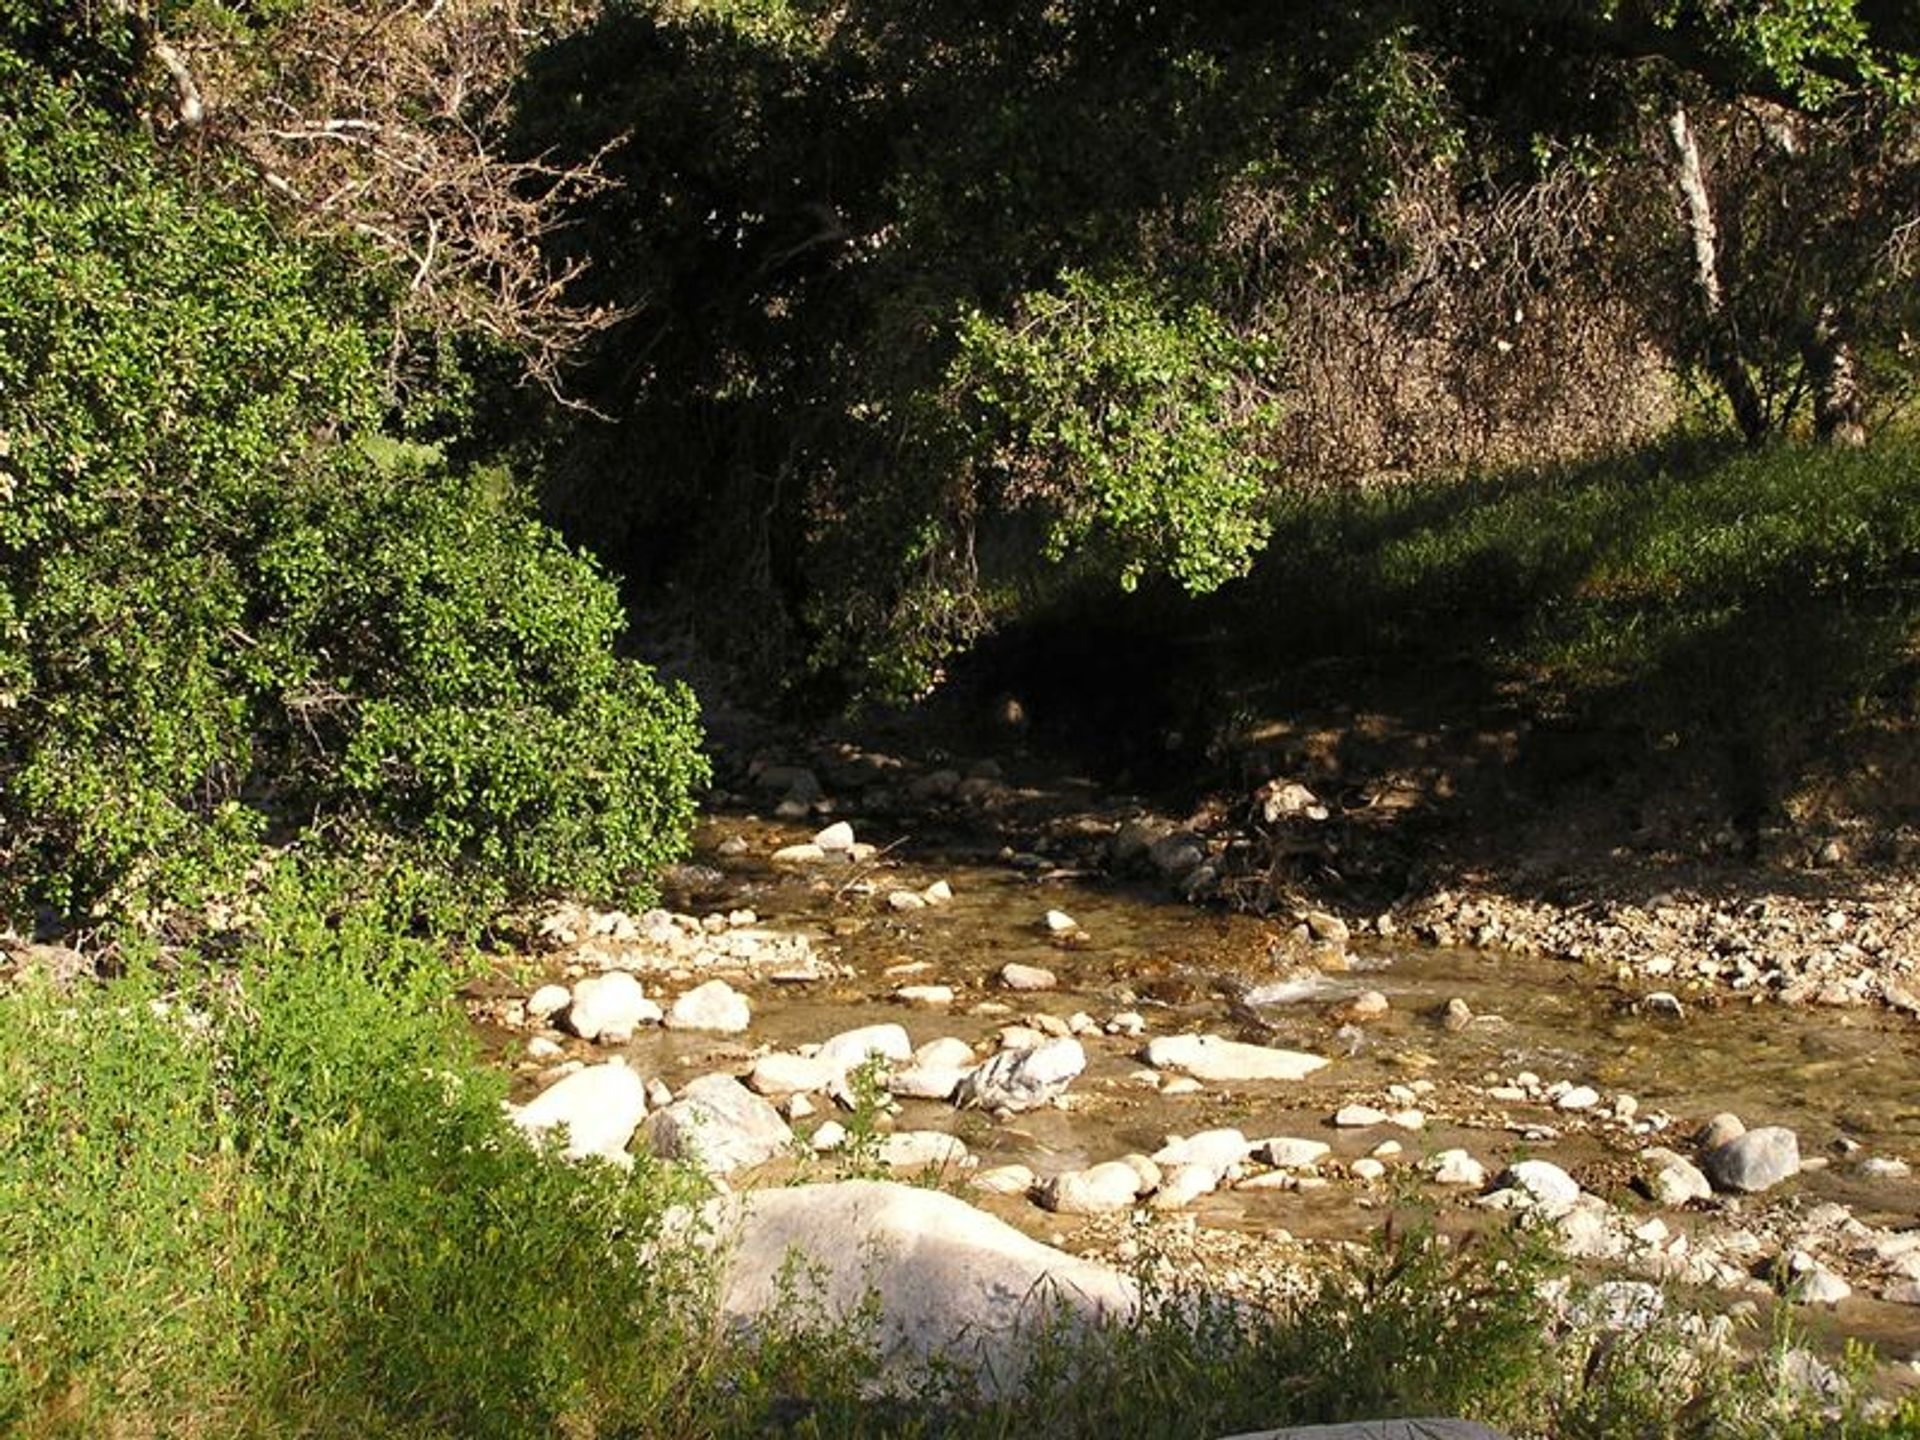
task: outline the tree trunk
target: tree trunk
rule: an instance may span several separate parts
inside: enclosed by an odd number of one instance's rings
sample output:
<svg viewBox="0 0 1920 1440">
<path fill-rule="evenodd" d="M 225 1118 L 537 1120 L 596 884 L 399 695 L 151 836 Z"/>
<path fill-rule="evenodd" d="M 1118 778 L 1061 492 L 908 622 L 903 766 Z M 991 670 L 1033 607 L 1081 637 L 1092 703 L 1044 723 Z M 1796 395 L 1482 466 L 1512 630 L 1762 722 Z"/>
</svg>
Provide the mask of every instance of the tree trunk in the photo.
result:
<svg viewBox="0 0 1920 1440">
<path fill-rule="evenodd" d="M 1698 145 L 1683 107 L 1676 107 L 1668 124 L 1679 162 L 1678 183 L 1686 206 L 1688 230 L 1694 254 L 1696 286 L 1700 295 L 1704 322 L 1705 362 L 1709 373 L 1726 396 L 1742 434 L 1750 444 L 1764 438 L 1771 425 L 1761 398 L 1740 356 L 1737 335 L 1726 310 L 1719 271 L 1718 237 L 1711 199 L 1704 178 Z"/>
<path fill-rule="evenodd" d="M 1858 448 L 1867 442 L 1862 412 L 1863 407 L 1854 357 L 1834 304 L 1825 304 L 1808 326 L 1801 342 L 1801 358 L 1812 392 L 1816 435 L 1822 443 L 1843 448 Z"/>
</svg>

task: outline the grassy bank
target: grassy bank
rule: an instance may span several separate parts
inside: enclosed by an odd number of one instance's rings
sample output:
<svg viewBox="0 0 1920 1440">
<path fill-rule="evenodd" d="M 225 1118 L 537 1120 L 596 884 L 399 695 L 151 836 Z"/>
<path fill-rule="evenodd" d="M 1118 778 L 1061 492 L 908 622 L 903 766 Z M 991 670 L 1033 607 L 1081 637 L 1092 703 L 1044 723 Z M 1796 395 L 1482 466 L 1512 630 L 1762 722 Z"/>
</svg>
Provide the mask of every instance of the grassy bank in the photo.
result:
<svg viewBox="0 0 1920 1440">
<path fill-rule="evenodd" d="M 437 957 L 370 922 L 325 923 L 283 904 L 239 957 L 214 968 L 187 956 L 131 958 L 118 979 L 66 988 L 25 977 L 0 1002 L 0 1429 L 19 1435 L 689 1436 L 716 1435 L 1212 1435 L 1263 1425 L 1369 1415 L 1458 1412 L 1553 1436 L 1906 1433 L 1914 1414 L 1841 1424 L 1767 1367 L 1681 1357 L 1692 1342 L 1662 1333 L 1595 1344 L 1542 1296 L 1554 1262 L 1517 1234 L 1460 1250 L 1420 1234 L 1396 1236 L 1332 1271 L 1308 1301 L 1257 1316 L 1170 1295 L 1143 1320 L 1085 1347 L 1042 1336 L 1023 1386 L 996 1400 L 976 1392 L 963 1366 L 937 1367 L 877 1396 L 878 1360 L 860 1327 L 821 1324 L 806 1298 L 751 1339 L 716 1327 L 710 1262 L 669 1224 L 698 1185 L 641 1157 L 632 1171 L 562 1163 L 527 1146 L 501 1119 L 502 1077 L 475 1062 Z"/>
</svg>

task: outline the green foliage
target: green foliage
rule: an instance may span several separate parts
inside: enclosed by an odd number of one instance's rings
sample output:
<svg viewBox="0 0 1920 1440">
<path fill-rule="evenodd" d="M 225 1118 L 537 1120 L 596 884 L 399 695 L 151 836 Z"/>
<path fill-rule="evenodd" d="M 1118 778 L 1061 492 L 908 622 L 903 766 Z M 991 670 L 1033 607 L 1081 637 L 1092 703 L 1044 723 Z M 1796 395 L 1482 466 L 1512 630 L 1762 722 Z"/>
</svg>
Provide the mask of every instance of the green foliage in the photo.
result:
<svg viewBox="0 0 1920 1440">
<path fill-rule="evenodd" d="M 1266 346 L 1237 337 L 1218 315 L 1198 304 L 1172 313 L 1136 284 L 1107 284 L 1070 271 L 1057 291 L 1027 294 L 1004 324 L 973 310 L 961 322 L 952 382 L 964 396 L 970 442 L 984 462 L 1001 470 L 1001 486 L 1017 500 L 1031 494 L 1055 511 L 1045 546 L 1054 561 L 1088 544 L 1105 554 L 1126 590 L 1151 571 L 1169 574 L 1191 592 L 1208 591 L 1242 571 L 1267 532 L 1261 514 L 1271 468 L 1259 449 L 1271 413 L 1248 397 L 1268 363 Z"/>
<path fill-rule="evenodd" d="M 678 1390 L 701 1362 L 694 1331 L 706 1316 L 704 1263 L 662 1231 L 670 1206 L 690 1198 L 688 1184 L 640 1159 L 633 1171 L 558 1163 L 507 1130 L 500 1108 L 504 1079 L 472 1062 L 458 1012 L 420 979 L 436 971 L 378 921 L 275 912 L 261 946 L 230 975 L 202 976 L 190 960 L 167 981 L 144 964 L 113 985 L 64 997 L 32 988 L 0 1003 L 0 1426 L 32 1433 L 262 1433 L 519 1436 L 564 1425 L 637 1428 L 673 1408 Z"/>
<path fill-rule="evenodd" d="M 571 884 L 617 891 L 672 855 L 692 817 L 689 790 L 703 778 L 690 697 L 613 656 L 621 616 L 609 583 L 520 510 L 509 483 L 374 442 L 382 399 L 379 369 L 341 257 L 280 241 L 264 218 L 170 179 L 143 145 L 52 85 L 35 82 L 22 108 L 0 122 L 0 718 L 1 907 L 38 903 L 95 915 L 235 886 L 263 834 L 299 835 L 385 866 L 437 866 L 480 897 Z"/>
</svg>

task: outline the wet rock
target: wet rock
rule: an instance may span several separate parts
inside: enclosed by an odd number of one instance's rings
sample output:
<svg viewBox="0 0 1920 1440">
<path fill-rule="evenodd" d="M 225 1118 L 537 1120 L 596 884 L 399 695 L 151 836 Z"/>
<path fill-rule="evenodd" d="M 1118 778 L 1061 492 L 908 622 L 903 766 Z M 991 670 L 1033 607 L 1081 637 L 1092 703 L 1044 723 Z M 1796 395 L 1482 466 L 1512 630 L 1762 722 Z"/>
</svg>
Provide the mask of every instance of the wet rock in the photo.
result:
<svg viewBox="0 0 1920 1440">
<path fill-rule="evenodd" d="M 778 848 L 770 857 L 773 863 L 782 864 L 801 864 L 818 863 L 825 859 L 826 853 L 819 846 L 809 843 L 803 843 Z"/>
<path fill-rule="evenodd" d="M 755 1093 L 765 1096 L 779 1096 L 802 1092 L 822 1092 L 839 1077 L 841 1072 L 829 1063 L 818 1058 L 783 1052 L 772 1052 L 757 1058 L 746 1082 Z"/>
<path fill-rule="evenodd" d="M 1049 969 L 1017 963 L 1007 963 L 998 973 L 999 983 L 1006 988 L 1021 992 L 1050 991 L 1058 987 L 1058 979 L 1054 972 Z"/>
<path fill-rule="evenodd" d="M 1305 1053 L 1231 1041 L 1210 1034 L 1187 1034 L 1154 1038 L 1145 1049 L 1143 1058 L 1156 1069 L 1178 1069 L 1197 1079 L 1216 1082 L 1302 1079 L 1330 1063 L 1323 1057 Z"/>
<path fill-rule="evenodd" d="M 1137 1196 L 1141 1178 L 1133 1167 L 1122 1161 L 1109 1161 L 1081 1170 L 1065 1172 L 1046 1181 L 1039 1189 L 1037 1198 L 1042 1207 L 1055 1213 L 1071 1215 L 1097 1215 L 1131 1208 Z"/>
<path fill-rule="evenodd" d="M 1485 1185 L 1488 1177 L 1485 1167 L 1466 1150 L 1457 1148 L 1438 1152 L 1427 1161 L 1427 1172 L 1434 1183 L 1479 1188 Z"/>
<path fill-rule="evenodd" d="M 932 1168 L 953 1169 L 971 1165 L 973 1161 L 967 1146 L 957 1137 L 943 1131 L 897 1131 L 881 1138 L 877 1153 L 879 1162 L 891 1169 L 908 1170 Z"/>
<path fill-rule="evenodd" d="M 1568 1211 L 1578 1201 L 1582 1193 L 1578 1184 L 1560 1167 L 1544 1160 L 1525 1160 L 1510 1165 L 1495 1179 L 1496 1190 L 1522 1193 L 1529 1201 L 1550 1213 Z"/>
<path fill-rule="evenodd" d="M 1331 1153 L 1331 1147 L 1323 1141 L 1286 1137 L 1271 1137 L 1257 1143 L 1254 1148 L 1257 1155 L 1263 1162 L 1277 1169 L 1287 1170 L 1312 1168 Z"/>
<path fill-rule="evenodd" d="M 1701 1167 L 1716 1189 L 1750 1193 L 1762 1192 L 1799 1173 L 1801 1166 L 1797 1137 L 1789 1128 L 1770 1126 L 1745 1132 L 1706 1152 Z"/>
<path fill-rule="evenodd" d="M 678 997 L 672 1004 L 665 1017 L 666 1028 L 677 1030 L 689 1030 L 728 1034 L 742 1033 L 750 1026 L 751 1008 L 747 999 L 725 981 L 717 979 L 700 985 Z"/>
<path fill-rule="evenodd" d="M 660 1020 L 659 1006 L 645 996 L 638 981 L 624 971 L 613 971 L 580 980 L 573 989 L 571 1003 L 562 1019 L 566 1027 L 582 1039 L 597 1043 L 625 1044 L 640 1025 Z"/>
<path fill-rule="evenodd" d="M 1652 1147 L 1641 1152 L 1637 1164 L 1636 1184 L 1654 1201 L 1664 1206 L 1677 1208 L 1691 1201 L 1711 1199 L 1712 1187 L 1704 1173 L 1684 1156 L 1664 1147 Z"/>
<path fill-rule="evenodd" d="M 1026 1368 L 1025 1348 L 1036 1334 L 1055 1335 L 1052 1322 L 1062 1318 L 1071 1337 L 1095 1322 L 1124 1322 L 1140 1303 L 1134 1285 L 1118 1272 L 1041 1244 L 954 1196 L 914 1186 L 872 1181 L 847 1181 L 834 1184 L 767 1189 L 717 1202 L 705 1227 L 725 1245 L 720 1308 L 727 1322 L 751 1325 L 760 1317 L 790 1312 L 791 1297 L 781 1278 L 792 1274 L 795 1258 L 809 1281 L 809 1305 L 825 1324 L 877 1311 L 872 1345 L 900 1373 L 918 1373 L 930 1356 L 945 1353 L 962 1363 L 980 1367 L 990 1387 L 1016 1384 Z"/>
<path fill-rule="evenodd" d="M 1205 846 L 1197 836 L 1184 832 L 1176 832 L 1157 839 L 1147 850 L 1148 862 L 1158 874 L 1170 883 L 1177 884 L 1204 865 L 1208 855 Z"/>
<path fill-rule="evenodd" d="M 896 1002 L 912 1006 L 933 1007 L 950 1006 L 956 998 L 954 989 L 946 984 L 904 985 L 893 992 L 893 998 Z"/>
<path fill-rule="evenodd" d="M 634 1131 L 647 1113 L 646 1087 L 641 1078 L 621 1061 L 616 1060 L 580 1069 L 556 1082 L 527 1105 L 507 1108 L 512 1124 L 530 1135 L 541 1135 L 558 1128 L 566 1134 L 563 1156 L 572 1160 L 594 1155 L 622 1165 L 631 1164 L 626 1149 Z"/>
<path fill-rule="evenodd" d="M 860 1066 L 874 1055 L 890 1063 L 900 1063 L 912 1059 L 913 1047 L 906 1031 L 901 1025 L 888 1023 L 860 1027 L 835 1035 L 821 1045 L 816 1057 L 842 1075 Z"/>
<path fill-rule="evenodd" d="M 525 1002 L 525 1012 L 534 1021 L 543 1022 L 567 1008 L 572 1000 L 572 993 L 565 985 L 547 984 L 536 989 Z"/>
<path fill-rule="evenodd" d="M 1049 909 L 1042 918 L 1042 927 L 1051 934 L 1058 936 L 1078 932 L 1080 928 L 1077 921 L 1065 912 L 1057 909 Z"/>
<path fill-rule="evenodd" d="M 1066 1036 L 1026 1049 L 1002 1051 L 967 1074 L 957 1090 L 956 1102 L 963 1107 L 1015 1111 L 1029 1110 L 1047 1104 L 1060 1095 L 1086 1067 L 1086 1053 L 1079 1040 Z"/>
<path fill-rule="evenodd" d="M 651 1149 L 662 1158 L 685 1160 L 713 1173 L 724 1173 L 766 1162 L 789 1148 L 795 1137 L 774 1107 L 728 1075 L 708 1075 L 690 1083 L 676 1102 L 647 1117 L 641 1129 Z"/>
</svg>

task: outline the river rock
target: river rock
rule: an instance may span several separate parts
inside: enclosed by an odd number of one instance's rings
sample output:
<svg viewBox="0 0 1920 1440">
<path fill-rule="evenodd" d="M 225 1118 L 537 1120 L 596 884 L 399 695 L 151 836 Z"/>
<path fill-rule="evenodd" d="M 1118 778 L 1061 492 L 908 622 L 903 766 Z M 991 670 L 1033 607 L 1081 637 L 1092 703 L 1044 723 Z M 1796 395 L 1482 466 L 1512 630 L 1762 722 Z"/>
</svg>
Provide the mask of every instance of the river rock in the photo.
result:
<svg viewBox="0 0 1920 1440">
<path fill-rule="evenodd" d="M 807 1313 L 830 1325 L 862 1315 L 870 1303 L 878 1313 L 872 1340 L 890 1374 L 920 1373 L 930 1357 L 944 1354 L 979 1368 L 992 1394 L 1018 1386 L 1028 1345 L 1063 1322 L 1071 1339 L 1096 1323 L 1123 1322 L 1135 1314 L 1140 1300 L 1133 1283 L 1115 1270 L 1041 1244 L 953 1195 L 890 1182 L 845 1181 L 832 1184 L 765 1189 L 712 1202 L 708 1227 L 724 1257 L 720 1306 L 723 1318 L 739 1324 L 792 1312 L 791 1275 L 801 1276 Z"/>
<path fill-rule="evenodd" d="M 845 821 L 839 821 L 824 827 L 812 837 L 811 843 L 827 855 L 843 854 L 853 848 L 856 842 L 853 826 Z"/>
<path fill-rule="evenodd" d="M 574 986 L 571 1003 L 562 1019 L 566 1027 L 582 1039 L 604 1044 L 625 1044 L 639 1025 L 656 1022 L 661 1018 L 659 1006 L 645 996 L 639 983 L 632 975 L 621 970 L 583 978 Z"/>
<path fill-rule="evenodd" d="M 1057 988 L 1058 980 L 1054 972 L 1046 968 L 1010 962 L 1002 967 L 998 974 L 999 983 L 1006 988 L 1021 992 L 1049 991 Z"/>
<path fill-rule="evenodd" d="M 1186 832 L 1174 832 L 1156 840 L 1148 847 L 1147 858 L 1153 868 L 1170 883 L 1177 884 L 1197 870 L 1206 862 L 1207 854 L 1204 844 L 1198 837 Z"/>
<path fill-rule="evenodd" d="M 1244 1163 L 1253 1146 L 1238 1128 L 1223 1128 L 1200 1132 L 1190 1137 L 1170 1137 L 1167 1143 L 1150 1158 L 1161 1167 L 1200 1166 L 1210 1169 L 1217 1179 Z"/>
<path fill-rule="evenodd" d="M 1142 1180 L 1134 1167 L 1122 1161 L 1109 1161 L 1081 1170 L 1068 1171 L 1053 1177 L 1040 1187 L 1037 1198 L 1043 1208 L 1056 1213 L 1071 1215 L 1098 1215 L 1130 1208 L 1136 1199 Z"/>
<path fill-rule="evenodd" d="M 1069 914 L 1057 909 L 1048 909 L 1043 918 L 1043 927 L 1050 933 L 1056 935 L 1072 934 L 1080 929 L 1078 923 Z"/>
<path fill-rule="evenodd" d="M 1389 1118 L 1387 1112 L 1370 1105 L 1355 1103 L 1343 1106 L 1332 1116 L 1332 1124 L 1339 1128 L 1365 1128 L 1385 1124 Z"/>
<path fill-rule="evenodd" d="M 970 1071 L 959 1085 L 955 1102 L 965 1108 L 1022 1111 L 1043 1106 L 1062 1094 L 1087 1065 L 1085 1051 L 1079 1040 L 1064 1036 L 1027 1049 L 1003 1051 Z"/>
<path fill-rule="evenodd" d="M 756 1059 L 746 1082 L 749 1088 L 762 1096 L 781 1096 L 797 1093 L 823 1091 L 840 1076 L 840 1072 L 816 1056 L 811 1057 L 785 1052 L 771 1052 Z"/>
<path fill-rule="evenodd" d="M 1684 1156 L 1664 1147 L 1651 1147 L 1640 1153 L 1636 1180 L 1645 1193 L 1660 1205 L 1678 1207 L 1691 1201 L 1711 1199 L 1712 1187 L 1704 1173 Z"/>
<path fill-rule="evenodd" d="M 708 1075 L 690 1083 L 676 1102 L 646 1118 L 642 1132 L 656 1156 L 690 1161 L 713 1175 L 764 1163 L 791 1147 L 795 1137 L 774 1107 L 728 1075 Z"/>
<path fill-rule="evenodd" d="M 922 910 L 928 907 L 928 902 L 922 894 L 908 890 L 896 890 L 888 893 L 887 900 L 889 908 L 896 912 L 909 912 Z"/>
<path fill-rule="evenodd" d="M 1518 1192 L 1550 1214 L 1570 1210 L 1581 1196 L 1580 1186 L 1559 1166 L 1543 1160 L 1524 1160 L 1508 1166 L 1496 1179 L 1496 1189 Z"/>
<path fill-rule="evenodd" d="M 1600 1093 L 1591 1086 L 1581 1085 L 1571 1087 L 1561 1093 L 1554 1102 L 1557 1108 L 1566 1111 L 1582 1111 L 1592 1109 L 1600 1103 Z"/>
<path fill-rule="evenodd" d="M 1280 1170 L 1311 1169 L 1331 1153 L 1331 1146 L 1318 1140 L 1284 1137 L 1271 1137 L 1258 1142 L 1254 1148 L 1256 1155 L 1265 1163 Z"/>
<path fill-rule="evenodd" d="M 1157 1037 L 1149 1042 L 1143 1054 L 1147 1063 L 1157 1069 L 1178 1069 L 1200 1080 L 1219 1082 L 1303 1079 L 1329 1063 L 1323 1056 L 1228 1040 L 1209 1034 L 1185 1034 Z"/>
<path fill-rule="evenodd" d="M 957 1137 L 944 1132 L 920 1130 L 892 1132 L 881 1138 L 877 1153 L 880 1163 L 892 1169 L 910 1170 L 934 1167 L 952 1169 L 972 1165 L 973 1159 L 966 1144 Z"/>
<path fill-rule="evenodd" d="M 547 984 L 539 987 L 525 1001 L 525 1012 L 535 1022 L 544 1022 L 567 1008 L 572 1000 L 572 993 L 565 985 Z"/>
<path fill-rule="evenodd" d="M 1427 1162 L 1427 1173 L 1436 1184 L 1479 1187 L 1486 1185 L 1487 1175 L 1486 1168 L 1466 1150 L 1456 1148 L 1435 1153 Z"/>
<path fill-rule="evenodd" d="M 887 1079 L 888 1093 L 898 1098 L 929 1100 L 944 1102 L 951 1099 L 972 1070 L 972 1066 L 956 1066 L 924 1063 L 917 1060 L 894 1071 Z"/>
<path fill-rule="evenodd" d="M 1476 1422 L 1447 1418 L 1419 1418 L 1337 1423 L 1244 1433 L 1225 1440 L 1508 1440 L 1503 1434 Z"/>
<path fill-rule="evenodd" d="M 898 1024 L 878 1024 L 858 1028 L 836 1034 L 821 1045 L 816 1057 L 842 1075 L 859 1066 L 876 1054 L 889 1063 L 905 1062 L 912 1058 L 913 1048 L 906 1030 Z"/>
<path fill-rule="evenodd" d="M 1177 1164 L 1165 1169 L 1149 1200 L 1149 1208 L 1162 1211 L 1182 1209 L 1219 1188 L 1223 1173 L 1206 1164 Z"/>
<path fill-rule="evenodd" d="M 914 1050 L 911 1059 L 915 1066 L 942 1067 L 961 1069 L 969 1068 L 976 1062 L 973 1047 L 959 1037 L 945 1036 L 922 1044 Z"/>
<path fill-rule="evenodd" d="M 849 1137 L 849 1133 L 845 1126 L 837 1120 L 830 1119 L 817 1126 L 809 1138 L 809 1145 L 815 1153 L 830 1153 L 839 1149 L 845 1145 Z"/>
<path fill-rule="evenodd" d="M 524 1106 L 507 1108 L 513 1125 L 533 1136 L 561 1127 L 566 1133 L 566 1144 L 562 1152 L 567 1159 L 579 1159 L 592 1154 L 624 1166 L 632 1163 L 626 1151 L 633 1133 L 646 1114 L 646 1086 L 640 1077 L 620 1060 L 613 1060 L 568 1074 Z"/>
<path fill-rule="evenodd" d="M 1723 1112 L 1714 1116 L 1703 1125 L 1694 1139 L 1703 1152 L 1717 1148 L 1746 1132 L 1746 1126 L 1739 1116 L 1729 1112 Z"/>
<path fill-rule="evenodd" d="M 1802 1304 L 1834 1306 L 1851 1297 L 1853 1288 L 1844 1278 L 1805 1251 L 1794 1251 L 1787 1258 L 1788 1295 Z"/>
<path fill-rule="evenodd" d="M 941 1007 L 951 1005 L 956 997 L 952 986 L 944 984 L 921 984 L 902 986 L 895 990 L 892 997 L 897 1003 L 921 1007 Z"/>
<path fill-rule="evenodd" d="M 665 1017 L 666 1028 L 732 1034 L 744 1032 L 750 1025 L 751 1010 L 748 1000 L 724 980 L 714 979 L 685 992 L 673 1002 Z"/>
<path fill-rule="evenodd" d="M 990 1193 L 1002 1195 L 1025 1195 L 1036 1185 L 1036 1176 L 1029 1166 L 1018 1163 L 1003 1165 L 980 1171 L 970 1182 L 972 1187 Z"/>
<path fill-rule="evenodd" d="M 952 901 L 954 893 L 949 882 L 943 879 L 934 881 L 920 893 L 928 905 L 937 907 Z"/>
<path fill-rule="evenodd" d="M 1792 1130 L 1779 1126 L 1766 1126 L 1739 1135 L 1704 1153 L 1702 1168 L 1716 1189 L 1752 1193 L 1764 1191 L 1799 1173 L 1801 1167 L 1797 1138 Z"/>
<path fill-rule="evenodd" d="M 773 863 L 784 864 L 800 864 L 817 863 L 825 859 L 827 853 L 818 846 L 811 843 L 803 843 L 778 848 L 770 857 Z"/>
</svg>

